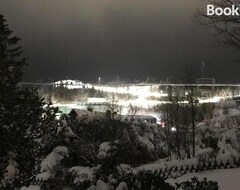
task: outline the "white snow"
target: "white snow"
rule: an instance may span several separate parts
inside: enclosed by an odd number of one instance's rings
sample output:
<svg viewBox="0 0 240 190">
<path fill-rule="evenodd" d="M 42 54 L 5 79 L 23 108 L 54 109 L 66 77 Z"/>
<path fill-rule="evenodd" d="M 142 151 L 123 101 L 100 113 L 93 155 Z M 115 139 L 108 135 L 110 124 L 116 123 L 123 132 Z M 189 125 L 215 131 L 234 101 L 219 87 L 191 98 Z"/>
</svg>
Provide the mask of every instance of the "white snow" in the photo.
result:
<svg viewBox="0 0 240 190">
<path fill-rule="evenodd" d="M 124 174 L 135 173 L 135 172 L 131 166 L 126 164 L 121 164 L 117 166 L 118 172 Z"/>
<path fill-rule="evenodd" d="M 31 185 L 28 187 L 23 186 L 25 187 L 21 187 L 21 189 L 19 190 L 40 190 L 40 186 L 32 185 Z"/>
<path fill-rule="evenodd" d="M 40 171 L 41 173 L 36 176 L 36 180 L 40 181 L 44 181 L 50 179 L 48 178 L 52 177 L 52 172 L 55 166 L 57 166 L 64 157 L 65 156 L 67 156 L 68 152 L 68 151 L 67 147 L 63 146 L 56 146 L 53 151 L 44 159 L 42 161 L 40 167 L 41 165 Z"/>
<path fill-rule="evenodd" d="M 193 159 L 183 160 L 175 160 L 167 162 L 157 163 L 149 164 L 140 166 L 134 169 L 137 171 L 145 170 L 146 171 L 152 171 L 168 168 L 179 166 L 192 166 L 192 165 L 196 166 L 198 162 L 197 158 L 191 158 Z"/>
<path fill-rule="evenodd" d="M 49 179 L 51 176 L 52 178 L 52 173 L 51 175 L 50 171 L 46 171 L 42 173 L 41 173 L 36 176 L 36 180 L 39 181 L 45 181 Z"/>
<path fill-rule="evenodd" d="M 175 179 L 172 178 L 167 180 L 166 182 L 171 183 L 169 184 L 175 185 L 176 182 L 179 183 L 189 180 L 195 176 L 200 179 L 207 178 L 208 180 L 217 181 L 220 188 L 220 190 L 239 190 L 240 188 L 240 168 L 236 168 L 238 169 L 223 169 L 210 171 L 206 171 L 198 173 L 189 173 Z"/>
<path fill-rule="evenodd" d="M 213 149 L 211 148 L 207 148 L 203 149 L 199 149 L 196 151 L 196 155 L 197 157 L 201 155 L 207 155 L 212 153 Z"/>
<path fill-rule="evenodd" d="M 99 147 L 99 152 L 97 156 L 100 158 L 104 158 L 109 154 L 107 153 L 111 150 L 112 146 L 111 148 L 111 142 L 103 142 Z"/>
<path fill-rule="evenodd" d="M 106 183 L 101 180 L 98 180 L 97 183 L 97 190 L 110 190 L 110 188 Z"/>
<path fill-rule="evenodd" d="M 233 163 L 234 159 L 238 158 L 239 157 L 239 153 L 234 149 L 233 149 L 231 145 L 227 144 L 226 144 L 222 146 L 218 153 L 217 157 L 216 157 L 219 163 L 219 161 L 221 161 L 225 162 L 230 161 L 228 162 Z"/>
<path fill-rule="evenodd" d="M 66 147 L 64 146 L 57 146 L 59 147 L 55 147 L 53 151 L 41 162 L 41 167 L 40 171 L 43 172 L 50 170 L 52 170 L 64 157 L 65 156 L 67 155 L 68 151 Z"/>
<path fill-rule="evenodd" d="M 72 173 L 75 177 L 73 183 L 76 184 L 89 180 L 92 181 L 94 177 L 93 175 L 94 173 L 94 169 L 92 168 L 80 166 L 75 166 L 69 169 L 69 173 Z"/>
<path fill-rule="evenodd" d="M 14 165 L 10 164 L 6 167 L 5 171 L 6 169 L 6 172 L 4 174 L 4 180 L 10 182 L 14 180 L 16 176 L 16 175 L 18 172 L 18 170 Z"/>
<path fill-rule="evenodd" d="M 5 168 L 4 179 L 5 182 L 12 183 L 14 181 L 16 177 L 19 173 L 18 164 L 15 160 L 16 154 L 13 152 L 9 151 L 7 152 L 9 157 L 9 158 L 7 167 Z"/>
<path fill-rule="evenodd" d="M 121 182 L 116 189 L 117 190 L 128 190 L 127 184 L 125 182 Z"/>
</svg>

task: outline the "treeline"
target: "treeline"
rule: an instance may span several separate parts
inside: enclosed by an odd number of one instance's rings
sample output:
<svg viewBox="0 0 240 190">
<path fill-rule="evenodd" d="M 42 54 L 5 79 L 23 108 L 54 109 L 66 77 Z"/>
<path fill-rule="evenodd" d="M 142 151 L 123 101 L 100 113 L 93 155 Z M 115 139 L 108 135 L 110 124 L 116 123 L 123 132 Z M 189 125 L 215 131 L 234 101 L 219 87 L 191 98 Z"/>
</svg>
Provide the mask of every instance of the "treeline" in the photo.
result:
<svg viewBox="0 0 240 190">
<path fill-rule="evenodd" d="M 42 88 L 38 89 L 39 95 L 45 99 L 46 100 L 48 100 L 50 98 L 52 101 L 53 102 L 63 103 L 87 101 L 88 98 L 93 98 L 91 97 L 97 98 L 101 98 L 112 99 L 112 97 L 113 93 L 110 93 L 98 90 L 93 87 L 94 88 L 87 88 L 73 89 L 69 89 L 62 86 L 59 86 L 61 87 L 51 88 Z M 114 93 L 114 96 L 119 99 L 132 99 L 136 98 L 136 97 L 130 94 L 122 94 Z"/>
<path fill-rule="evenodd" d="M 198 98 L 197 91 L 193 88 L 185 88 L 186 93 L 184 96 L 180 96 L 180 93 L 173 96 L 170 92 L 168 95 L 168 102 L 164 104 L 159 105 L 154 108 L 156 112 L 160 112 L 163 123 L 164 131 L 169 152 L 168 154 L 170 161 L 173 152 L 177 159 L 189 158 L 194 157 L 196 152 L 195 149 L 195 137 L 196 123 L 201 122 L 205 120 L 209 120 L 212 118 L 215 106 L 215 103 L 206 103 L 200 104 Z"/>
</svg>

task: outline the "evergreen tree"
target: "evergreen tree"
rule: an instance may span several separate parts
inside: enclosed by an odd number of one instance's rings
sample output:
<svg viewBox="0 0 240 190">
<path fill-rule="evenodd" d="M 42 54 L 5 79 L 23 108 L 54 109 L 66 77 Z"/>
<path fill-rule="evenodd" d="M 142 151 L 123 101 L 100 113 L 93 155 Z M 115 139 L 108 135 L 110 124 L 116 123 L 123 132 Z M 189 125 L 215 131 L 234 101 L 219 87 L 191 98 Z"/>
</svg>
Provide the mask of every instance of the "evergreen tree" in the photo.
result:
<svg viewBox="0 0 240 190">
<path fill-rule="evenodd" d="M 2 15 L 0 15 L 0 80 L 1 92 L 0 97 L 1 101 L 5 101 L 9 100 L 9 95 L 11 95 L 16 88 L 17 83 L 21 80 L 22 74 L 22 67 L 27 64 L 26 63 L 26 58 L 22 58 L 20 57 L 22 52 L 21 47 L 17 45 L 20 39 L 14 36 L 11 36 L 12 32 L 8 27 L 8 24 L 6 24 L 6 21 Z"/>
<path fill-rule="evenodd" d="M 0 186 L 10 188 L 14 186 L 19 186 L 30 182 L 34 166 L 34 149 L 32 145 L 32 140 L 31 135 L 28 135 L 31 128 L 37 125 L 41 122 L 43 112 L 44 112 L 43 108 L 44 102 L 38 95 L 37 91 L 33 89 L 24 89 L 17 86 L 20 81 L 23 73 L 22 70 L 23 66 L 26 65 L 26 58 L 21 58 L 22 51 L 20 46 L 18 46 L 19 38 L 12 36 L 12 31 L 10 31 L 4 17 L 0 14 L 0 164 Z M 14 175 L 9 178 L 10 173 Z"/>
</svg>

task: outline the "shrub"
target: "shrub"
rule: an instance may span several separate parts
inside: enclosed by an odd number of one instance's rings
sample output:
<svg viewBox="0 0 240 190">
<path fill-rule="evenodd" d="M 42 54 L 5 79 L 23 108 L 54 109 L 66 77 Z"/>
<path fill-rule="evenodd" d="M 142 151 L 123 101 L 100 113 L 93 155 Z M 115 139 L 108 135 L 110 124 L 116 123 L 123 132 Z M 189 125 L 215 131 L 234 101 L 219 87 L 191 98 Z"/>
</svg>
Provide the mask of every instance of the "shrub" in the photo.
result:
<svg viewBox="0 0 240 190">
<path fill-rule="evenodd" d="M 208 181 L 207 178 L 205 178 L 202 180 L 200 180 L 196 177 L 195 177 L 190 180 L 192 181 L 188 181 L 180 183 L 181 184 L 176 183 L 176 190 L 218 190 L 219 188 L 218 183 L 213 181 Z"/>
</svg>

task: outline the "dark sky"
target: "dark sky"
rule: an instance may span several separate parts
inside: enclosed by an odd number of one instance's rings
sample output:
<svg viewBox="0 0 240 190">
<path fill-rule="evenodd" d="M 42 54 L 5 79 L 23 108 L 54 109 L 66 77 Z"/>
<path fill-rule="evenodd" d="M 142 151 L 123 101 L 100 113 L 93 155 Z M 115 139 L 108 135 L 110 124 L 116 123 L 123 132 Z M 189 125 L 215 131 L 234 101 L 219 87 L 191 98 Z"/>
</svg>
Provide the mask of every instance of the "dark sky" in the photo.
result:
<svg viewBox="0 0 240 190">
<path fill-rule="evenodd" d="M 136 79 L 144 81 L 149 75 L 163 81 L 169 75 L 176 81 L 182 78 L 186 69 L 186 65 L 191 65 L 197 75 L 200 75 L 200 67 L 202 61 L 206 63 L 205 77 L 214 77 L 220 82 L 240 82 L 240 64 L 237 50 L 231 49 L 226 47 L 216 48 L 212 34 L 208 29 L 204 29 L 195 22 L 193 16 L 197 9 L 204 7 L 201 0 L 0 0 L 0 14 L 4 15 L 15 35 L 22 38 L 21 44 L 23 48 L 25 56 L 29 57 L 29 66 L 25 69 L 24 81 L 65 79 L 66 77 L 91 82 L 97 81 L 99 76 L 105 80 L 114 80 L 118 74 L 121 79 Z"/>
</svg>

